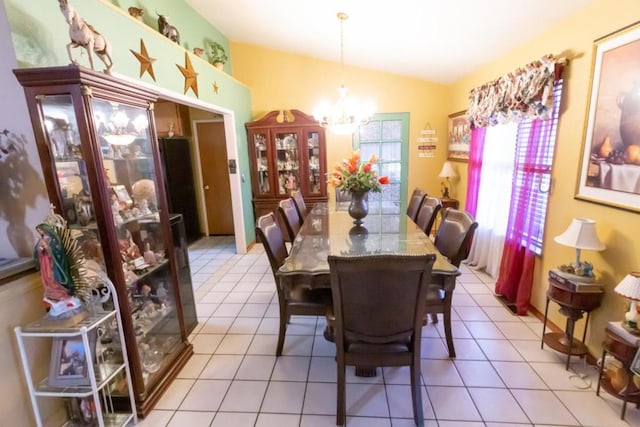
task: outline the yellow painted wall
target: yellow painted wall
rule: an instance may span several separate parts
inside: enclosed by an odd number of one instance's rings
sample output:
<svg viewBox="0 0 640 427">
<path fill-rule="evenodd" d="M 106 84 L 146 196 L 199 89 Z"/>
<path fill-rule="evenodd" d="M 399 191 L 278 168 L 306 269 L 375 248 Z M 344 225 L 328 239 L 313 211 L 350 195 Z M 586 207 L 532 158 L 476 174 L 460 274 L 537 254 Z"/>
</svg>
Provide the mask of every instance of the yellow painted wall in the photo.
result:
<svg viewBox="0 0 640 427">
<path fill-rule="evenodd" d="M 417 186 L 423 187 L 431 194 L 440 195 L 438 174 L 446 157 L 446 140 L 448 105 L 448 90 L 446 86 L 392 74 L 345 66 L 344 82 L 352 96 L 360 98 L 370 97 L 375 99 L 378 113 L 410 112 L 410 151 L 408 192 Z M 340 64 L 239 43 L 231 43 L 234 77 L 251 88 L 253 118 L 258 119 L 269 111 L 283 109 L 298 109 L 310 115 L 318 101 L 324 98 L 332 102 L 336 99 L 341 76 Z M 338 136 L 327 130 L 327 164 L 330 169 L 335 162 L 348 155 L 351 149 L 351 136 Z M 439 138 L 437 154 L 434 158 L 418 158 L 417 138 L 427 122 L 435 129 Z"/>
<path fill-rule="evenodd" d="M 552 178 L 553 182 L 550 198 L 543 250 L 543 257 L 537 262 L 532 303 L 539 311 L 544 311 L 547 271 L 574 258 L 574 250 L 555 243 L 552 238 L 561 233 L 575 217 L 587 217 L 596 220 L 598 235 L 608 248 L 600 253 L 583 251 L 582 259 L 592 261 L 597 272 L 606 286 L 606 294 L 602 306 L 593 312 L 587 340 L 592 354 L 599 355 L 607 321 L 621 320 L 625 309 L 625 300 L 613 292 L 615 285 L 630 271 L 640 269 L 640 240 L 637 233 L 640 228 L 640 214 L 577 200 L 574 197 L 579 167 L 585 122 L 594 40 L 633 23 L 640 15 L 640 3 L 636 0 L 596 0 L 586 8 L 563 21 L 546 33 L 453 85 L 448 92 L 453 110 L 465 109 L 468 101 L 467 96 L 470 89 L 498 77 L 548 53 L 568 56 L 570 63 L 564 74 L 565 85 Z M 553 322 L 564 327 L 564 318 L 558 314 L 556 307 L 550 307 Z M 578 323 L 577 334 L 582 332 L 583 321 Z"/>
</svg>

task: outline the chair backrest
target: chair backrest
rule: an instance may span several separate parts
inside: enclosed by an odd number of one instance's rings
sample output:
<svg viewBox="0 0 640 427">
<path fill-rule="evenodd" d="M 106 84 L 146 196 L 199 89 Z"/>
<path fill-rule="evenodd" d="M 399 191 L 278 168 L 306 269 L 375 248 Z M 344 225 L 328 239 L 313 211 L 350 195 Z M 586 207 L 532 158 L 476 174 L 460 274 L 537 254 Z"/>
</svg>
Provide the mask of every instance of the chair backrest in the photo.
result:
<svg viewBox="0 0 640 427">
<path fill-rule="evenodd" d="M 464 211 L 450 208 L 443 211 L 443 219 L 437 230 L 434 244 L 442 254 L 448 258 L 450 263 L 458 267 L 461 261 L 467 258 L 469 253 L 474 233 L 478 225 L 472 215 Z"/>
<path fill-rule="evenodd" d="M 264 247 L 268 257 L 274 277 L 276 277 L 276 273 L 288 255 L 284 239 L 284 236 L 273 212 L 271 212 L 258 218 L 256 222 L 256 235 L 258 236 Z"/>
<path fill-rule="evenodd" d="M 437 216 L 442 207 L 441 201 L 437 198 L 428 196 L 425 196 L 422 203 L 415 221 L 418 226 L 428 235 L 430 234 L 434 223 Z"/>
<path fill-rule="evenodd" d="M 425 191 L 419 188 L 415 188 L 413 191 L 408 204 L 407 210 L 407 214 L 411 219 L 415 221 L 421 205 L 424 198 L 427 194 Z"/>
<path fill-rule="evenodd" d="M 302 223 L 294 202 L 292 198 L 287 198 L 289 199 L 284 199 L 279 202 L 278 209 L 281 215 L 286 228 L 289 239 L 292 243 L 300 229 L 302 225 Z"/>
<path fill-rule="evenodd" d="M 331 283 L 337 342 L 350 344 L 355 343 L 379 345 L 398 343 L 408 343 L 415 337 L 420 337 L 425 308 L 426 289 L 431 280 L 431 271 L 436 255 L 392 255 L 341 256 L 330 255 L 328 259 L 330 270 Z M 413 349 L 419 351 L 419 345 Z"/>
<path fill-rule="evenodd" d="M 291 196 L 293 200 L 299 216 L 300 218 L 300 222 L 303 223 L 307 212 L 307 207 L 301 192 L 298 190 L 291 192 Z"/>
</svg>

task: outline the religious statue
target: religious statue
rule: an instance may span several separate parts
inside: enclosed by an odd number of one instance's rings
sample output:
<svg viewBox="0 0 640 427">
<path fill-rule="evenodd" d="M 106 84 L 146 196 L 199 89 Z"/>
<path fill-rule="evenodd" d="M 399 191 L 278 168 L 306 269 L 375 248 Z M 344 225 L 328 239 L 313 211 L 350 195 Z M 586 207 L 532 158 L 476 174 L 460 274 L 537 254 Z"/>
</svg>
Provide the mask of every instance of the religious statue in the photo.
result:
<svg viewBox="0 0 640 427">
<path fill-rule="evenodd" d="M 85 258 L 76 240 L 72 237 L 64 219 L 60 216 L 55 214 L 52 205 L 51 213 L 44 222 L 36 226 L 38 240 L 34 248 L 34 259 L 36 267 L 40 272 L 41 280 L 44 290 L 43 302 L 48 306 L 48 316 L 56 318 L 67 314 L 71 315 L 81 308 L 82 302 L 88 300 L 91 294 L 91 290 L 86 275 L 86 270 L 84 266 Z"/>
</svg>

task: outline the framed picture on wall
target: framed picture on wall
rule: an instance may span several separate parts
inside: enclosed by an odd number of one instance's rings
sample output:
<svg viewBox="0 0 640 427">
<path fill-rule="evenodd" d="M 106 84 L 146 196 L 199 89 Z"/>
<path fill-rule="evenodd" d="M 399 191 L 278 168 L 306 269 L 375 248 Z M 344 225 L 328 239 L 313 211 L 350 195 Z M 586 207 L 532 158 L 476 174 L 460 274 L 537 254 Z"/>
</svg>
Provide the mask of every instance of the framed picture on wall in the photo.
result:
<svg viewBox="0 0 640 427">
<path fill-rule="evenodd" d="M 640 55 L 640 24 L 636 23 L 594 41 L 589 97 L 586 115 L 580 171 L 575 198 L 634 211 L 640 211 L 640 77 L 640 63 L 637 59 Z"/>
<path fill-rule="evenodd" d="M 455 161 L 468 161 L 469 157 L 471 136 L 471 129 L 469 120 L 465 116 L 466 111 L 461 111 L 449 115 L 448 126 L 448 154 L 447 159 Z"/>
</svg>

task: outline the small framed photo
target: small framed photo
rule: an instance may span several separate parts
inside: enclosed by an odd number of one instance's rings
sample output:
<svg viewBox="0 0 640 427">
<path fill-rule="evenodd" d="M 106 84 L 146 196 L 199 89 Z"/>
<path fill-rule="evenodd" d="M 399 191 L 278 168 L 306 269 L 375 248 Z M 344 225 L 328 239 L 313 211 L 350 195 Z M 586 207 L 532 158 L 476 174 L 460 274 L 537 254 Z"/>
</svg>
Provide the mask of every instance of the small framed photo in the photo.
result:
<svg viewBox="0 0 640 427">
<path fill-rule="evenodd" d="M 455 113 L 449 115 L 448 128 L 448 143 L 447 147 L 448 151 L 448 160 L 468 162 L 469 158 L 471 137 L 471 126 L 469 121 L 466 116 L 466 110 Z"/>
<path fill-rule="evenodd" d="M 116 196 L 119 202 L 123 203 L 124 204 L 128 207 L 132 206 L 133 205 L 133 201 L 126 188 L 124 185 L 115 185 L 111 187 L 113 192 Z"/>
<path fill-rule="evenodd" d="M 90 385 L 88 360 L 94 357 L 87 357 L 84 344 L 81 336 L 76 336 L 72 337 L 58 337 L 53 339 L 48 382 L 49 386 L 55 387 L 78 386 L 85 386 Z M 94 332 L 89 335 L 89 346 L 92 355 L 95 350 L 96 344 L 96 334 Z"/>
</svg>

